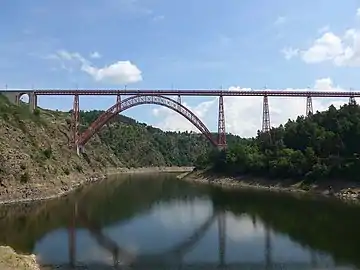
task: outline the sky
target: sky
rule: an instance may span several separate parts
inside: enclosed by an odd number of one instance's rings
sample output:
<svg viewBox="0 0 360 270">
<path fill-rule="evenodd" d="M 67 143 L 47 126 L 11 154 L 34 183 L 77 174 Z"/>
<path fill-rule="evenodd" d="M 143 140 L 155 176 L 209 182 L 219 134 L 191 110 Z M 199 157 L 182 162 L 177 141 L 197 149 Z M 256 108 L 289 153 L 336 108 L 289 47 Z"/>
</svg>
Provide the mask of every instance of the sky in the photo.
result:
<svg viewBox="0 0 360 270">
<path fill-rule="evenodd" d="M 291 89 L 343 90 L 360 89 L 358 74 L 360 63 L 360 1 L 302 0 L 287 1 L 279 0 L 226 0 L 222 1 L 208 0 L 184 0 L 180 1 L 158 0 L 80 0 L 76 1 L 13 0 L 0 2 L 0 88 L 23 88 L 40 89 L 45 88 L 140 89 L 229 89 L 236 91 L 243 89 Z M 261 127 L 262 97 L 225 97 L 226 132 L 248 137 L 254 136 Z M 189 130 L 196 131 L 195 127 L 181 116 L 166 108 L 153 105 L 142 105 L 122 113 L 137 120 L 163 129 L 180 131 Z M 272 126 L 276 126 L 305 113 L 306 101 L 302 98 L 271 98 L 269 100 Z M 217 130 L 218 98 L 184 97 L 182 102 L 191 110 L 213 131 Z M 84 110 L 108 108 L 115 103 L 116 97 L 80 97 L 80 108 Z M 68 110 L 72 108 L 72 97 L 54 97 L 39 97 L 39 105 L 46 108 Z M 340 106 L 348 99 L 313 99 L 314 110 L 325 110 L 331 103 Z"/>
</svg>

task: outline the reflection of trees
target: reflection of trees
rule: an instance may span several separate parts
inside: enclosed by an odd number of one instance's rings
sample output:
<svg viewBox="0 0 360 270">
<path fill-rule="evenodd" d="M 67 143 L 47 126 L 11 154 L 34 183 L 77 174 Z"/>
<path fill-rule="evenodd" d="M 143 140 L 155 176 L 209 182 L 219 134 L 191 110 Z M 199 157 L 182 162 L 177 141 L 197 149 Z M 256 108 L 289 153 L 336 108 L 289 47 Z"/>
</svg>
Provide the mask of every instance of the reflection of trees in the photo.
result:
<svg viewBox="0 0 360 270">
<path fill-rule="evenodd" d="M 105 226 L 120 222 L 125 222 L 135 216 L 146 212 L 158 202 L 171 201 L 172 199 L 193 200 L 205 193 L 201 190 L 192 188 L 186 183 L 179 181 L 173 179 L 173 175 L 169 174 L 159 174 L 147 175 L 145 180 L 143 176 L 135 175 L 124 175 L 117 179 L 112 179 L 108 181 L 103 181 L 84 188 L 60 199 L 53 200 L 28 204 L 0 206 L 0 216 L 4 217 L 0 222 L 0 231 L 7 233 L 0 234 L 0 244 L 11 246 L 19 252 L 31 253 L 36 242 L 46 234 L 57 229 L 68 227 L 68 223 L 72 213 L 72 205 L 77 201 L 79 205 L 86 206 L 86 214 L 100 226 Z M 134 181 L 131 180 L 141 178 Z"/>
<path fill-rule="evenodd" d="M 127 265 L 133 267 L 130 269 L 168 269 L 172 266 L 178 269 L 186 269 L 190 266 L 183 263 L 184 256 L 189 253 L 202 239 L 211 226 L 213 225 L 215 220 L 217 220 L 218 236 L 218 243 L 217 248 L 219 256 L 218 263 L 191 263 L 192 269 L 200 269 L 197 267 L 208 267 L 202 269 L 241 269 L 246 266 L 261 267 L 261 269 L 272 269 L 281 267 L 286 269 L 294 267 L 306 267 L 307 270 L 311 266 L 316 268 L 316 263 L 311 255 L 310 263 L 295 264 L 293 263 L 274 263 L 272 257 L 272 249 L 269 226 L 265 228 L 264 247 L 264 259 L 263 263 L 233 263 L 227 264 L 226 259 L 226 213 L 217 208 L 209 218 L 200 226 L 196 229 L 190 237 L 166 251 L 155 254 L 145 254 L 135 255 L 120 246 L 110 238 L 102 233 L 102 229 L 90 221 L 85 214 L 78 210 L 75 204 L 74 219 L 84 224 L 86 229 L 88 229 L 99 245 L 113 255 L 113 267 L 119 267 L 119 261 L 123 262 L 122 266 Z M 76 267 L 75 245 L 76 245 L 75 227 L 70 227 L 69 234 L 71 241 L 69 241 L 69 264 Z"/>
<path fill-rule="evenodd" d="M 305 247 L 327 253 L 333 257 L 338 263 L 351 263 L 360 266 L 360 259 L 359 255 L 360 245 L 360 234 L 358 230 L 360 226 L 360 211 L 359 207 L 352 205 L 346 205 L 334 200 L 327 200 L 318 198 L 304 197 L 298 199 L 288 195 L 265 192 L 231 191 L 223 192 L 218 189 L 214 188 L 212 192 L 213 203 L 218 207 L 223 207 L 237 215 L 245 213 L 260 220 L 268 227 L 275 231 L 288 235 L 291 240 Z M 315 262 L 315 254 L 310 255 Z"/>
<path fill-rule="evenodd" d="M 287 234 L 292 240 L 312 249 L 325 252 L 334 257 L 336 261 L 360 265 L 360 259 L 357 254 L 360 249 L 360 233 L 356 232 L 360 224 L 360 212 L 358 207 L 346 206 L 337 202 L 323 201 L 308 198 L 298 199 L 288 196 L 271 193 L 261 192 L 233 191 L 225 192 L 209 188 L 205 186 L 194 188 L 187 183 L 170 179 L 174 176 L 155 175 L 145 177 L 152 178 L 151 181 L 139 179 L 135 181 L 131 181 L 135 176 L 131 176 L 115 180 L 101 182 L 65 197 L 57 200 L 8 207 L 4 206 L 0 207 L 0 230 L 7 233 L 0 234 L 0 242 L 5 245 L 9 245 L 21 252 L 32 252 L 35 243 L 46 234 L 56 229 L 68 227 L 72 211 L 72 206 L 76 201 L 82 206 L 87 217 L 96 224 L 98 229 L 116 222 L 120 224 L 141 213 L 145 213 L 159 201 L 186 200 L 190 201 L 210 193 L 214 209 L 221 211 L 225 209 L 237 215 L 247 213 L 252 219 L 254 224 L 260 220 L 271 230 Z M 271 241 L 264 242 L 264 253 L 267 246 L 268 261 L 271 261 Z M 220 251 L 220 261 L 225 261 L 225 252 Z M 308 259 L 312 256 L 315 264 L 317 258 L 311 254 Z M 225 226 L 219 221 L 218 227 Z"/>
</svg>

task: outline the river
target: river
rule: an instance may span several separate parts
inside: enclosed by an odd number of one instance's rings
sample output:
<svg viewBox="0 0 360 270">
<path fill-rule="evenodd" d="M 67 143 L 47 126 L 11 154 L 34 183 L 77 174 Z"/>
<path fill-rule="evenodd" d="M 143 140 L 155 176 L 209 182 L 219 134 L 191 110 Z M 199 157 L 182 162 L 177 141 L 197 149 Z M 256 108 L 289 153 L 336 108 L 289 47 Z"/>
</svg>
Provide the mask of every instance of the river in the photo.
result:
<svg viewBox="0 0 360 270">
<path fill-rule="evenodd" d="M 114 263 L 120 266 L 132 265 L 132 269 L 217 269 L 221 266 L 230 269 L 360 269 L 360 208 L 354 205 L 347 205 L 332 199 L 308 197 L 297 197 L 289 195 L 259 191 L 225 191 L 209 186 L 190 183 L 176 179 L 176 174 L 164 173 L 162 174 L 142 174 L 122 175 L 83 188 L 65 197 L 44 202 L 0 207 L 0 244 L 12 246 L 18 253 L 35 253 L 43 269 L 51 269 L 55 266 L 66 269 L 72 264 L 80 268 L 85 266 L 91 269 L 111 269 Z"/>
</svg>

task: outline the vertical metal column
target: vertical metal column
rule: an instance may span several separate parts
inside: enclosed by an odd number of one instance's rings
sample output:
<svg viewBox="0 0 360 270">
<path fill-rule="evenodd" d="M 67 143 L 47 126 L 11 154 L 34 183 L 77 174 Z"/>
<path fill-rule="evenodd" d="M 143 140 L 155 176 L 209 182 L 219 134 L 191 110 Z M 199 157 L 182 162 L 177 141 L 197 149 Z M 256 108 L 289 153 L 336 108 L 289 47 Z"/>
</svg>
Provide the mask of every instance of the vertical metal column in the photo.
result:
<svg viewBox="0 0 360 270">
<path fill-rule="evenodd" d="M 79 124 L 80 117 L 79 102 L 79 96 L 77 93 L 74 97 L 73 107 L 72 116 L 72 140 L 73 144 L 77 147 L 78 146 Z"/>
<path fill-rule="evenodd" d="M 354 96 L 350 96 L 349 99 L 349 105 L 356 105 L 356 101 Z"/>
<path fill-rule="evenodd" d="M 219 150 L 220 149 L 222 149 L 226 148 L 227 143 L 226 142 L 225 120 L 224 105 L 223 96 L 221 95 L 220 94 L 219 101 L 219 107 L 218 126 L 218 141 L 217 141 Z"/>
<path fill-rule="evenodd" d="M 179 103 L 178 108 L 179 112 L 181 110 L 181 106 L 180 106 L 182 103 L 181 95 L 178 95 L 177 100 L 178 104 Z"/>
<path fill-rule="evenodd" d="M 269 109 L 268 96 L 266 95 L 264 95 L 263 102 L 263 115 L 262 128 L 262 132 L 267 133 L 271 132 L 270 131 L 270 126 L 271 128 L 270 121 L 270 116 Z"/>
<path fill-rule="evenodd" d="M 117 102 L 116 100 L 117 107 L 117 111 L 121 111 L 121 96 L 119 93 L 117 96 Z"/>
<path fill-rule="evenodd" d="M 307 96 L 306 107 L 306 116 L 312 115 L 313 113 L 312 97 L 311 96 Z"/>
</svg>

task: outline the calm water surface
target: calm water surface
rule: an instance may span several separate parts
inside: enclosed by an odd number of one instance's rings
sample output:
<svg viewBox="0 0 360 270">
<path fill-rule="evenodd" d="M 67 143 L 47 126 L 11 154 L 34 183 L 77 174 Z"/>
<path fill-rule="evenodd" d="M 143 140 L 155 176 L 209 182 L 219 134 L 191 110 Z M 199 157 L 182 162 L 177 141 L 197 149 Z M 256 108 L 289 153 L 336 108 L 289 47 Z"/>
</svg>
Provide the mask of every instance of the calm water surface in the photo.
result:
<svg viewBox="0 0 360 270">
<path fill-rule="evenodd" d="M 54 266 L 70 270 L 72 264 L 82 269 L 86 266 L 90 269 L 113 269 L 115 263 L 117 269 L 360 269 L 360 208 L 343 204 L 333 200 L 309 198 L 298 198 L 291 196 L 264 192 L 246 191 L 223 191 L 208 186 L 192 184 L 176 180 L 174 174 L 155 174 L 153 175 L 130 175 L 108 180 L 80 190 L 65 198 L 33 204 L 12 206 L 4 206 L 0 208 L 0 245 L 11 245 L 19 252 L 36 254 L 44 270 Z"/>
</svg>

